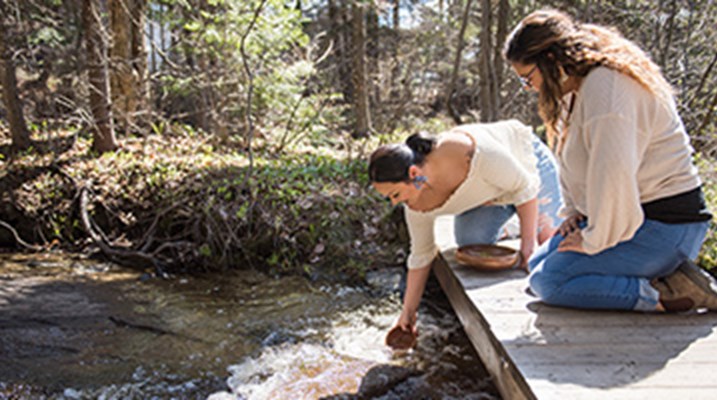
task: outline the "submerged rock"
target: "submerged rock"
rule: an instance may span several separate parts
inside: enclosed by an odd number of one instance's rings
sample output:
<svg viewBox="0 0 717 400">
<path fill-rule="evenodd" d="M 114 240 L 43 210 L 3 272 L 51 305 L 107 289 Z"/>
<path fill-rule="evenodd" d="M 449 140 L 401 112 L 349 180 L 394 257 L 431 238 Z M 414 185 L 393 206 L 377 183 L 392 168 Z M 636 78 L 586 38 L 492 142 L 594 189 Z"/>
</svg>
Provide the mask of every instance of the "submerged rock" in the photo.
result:
<svg viewBox="0 0 717 400">
<path fill-rule="evenodd" d="M 384 395 L 390 391 L 395 387 L 413 376 L 421 374 L 413 369 L 391 365 L 379 365 L 369 370 L 361 382 L 358 393 L 361 398 L 370 398 Z"/>
</svg>

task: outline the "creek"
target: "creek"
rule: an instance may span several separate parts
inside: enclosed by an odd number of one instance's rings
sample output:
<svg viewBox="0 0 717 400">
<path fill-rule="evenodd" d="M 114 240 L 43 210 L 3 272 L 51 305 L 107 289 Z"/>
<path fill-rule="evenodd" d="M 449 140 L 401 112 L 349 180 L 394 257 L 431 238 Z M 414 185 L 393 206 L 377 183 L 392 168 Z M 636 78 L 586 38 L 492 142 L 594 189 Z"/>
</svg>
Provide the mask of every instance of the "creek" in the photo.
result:
<svg viewBox="0 0 717 400">
<path fill-rule="evenodd" d="M 369 274 L 367 286 L 353 286 L 333 280 L 312 280 L 296 276 L 275 277 L 254 271 L 234 271 L 198 276 L 172 276 L 161 279 L 74 255 L 48 253 L 44 254 L 0 254 L 0 399 L 208 399 L 212 400 L 313 399 L 498 399 L 498 395 L 450 307 L 435 283 L 429 287 L 419 313 L 419 342 L 414 351 L 393 352 L 383 344 L 384 336 L 400 312 L 401 269 L 387 269 Z"/>
</svg>

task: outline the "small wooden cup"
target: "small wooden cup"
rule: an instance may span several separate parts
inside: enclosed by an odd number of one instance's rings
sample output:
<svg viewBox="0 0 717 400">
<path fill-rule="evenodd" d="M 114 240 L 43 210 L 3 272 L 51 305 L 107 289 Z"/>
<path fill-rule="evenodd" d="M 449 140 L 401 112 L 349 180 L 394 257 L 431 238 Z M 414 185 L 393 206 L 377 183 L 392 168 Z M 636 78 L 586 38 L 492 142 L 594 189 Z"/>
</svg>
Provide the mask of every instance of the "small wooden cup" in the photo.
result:
<svg viewBox="0 0 717 400">
<path fill-rule="evenodd" d="M 385 339 L 385 344 L 395 350 L 407 350 L 412 348 L 416 346 L 417 340 L 417 334 L 411 331 L 405 331 L 398 326 L 394 326 L 388 333 Z"/>
</svg>

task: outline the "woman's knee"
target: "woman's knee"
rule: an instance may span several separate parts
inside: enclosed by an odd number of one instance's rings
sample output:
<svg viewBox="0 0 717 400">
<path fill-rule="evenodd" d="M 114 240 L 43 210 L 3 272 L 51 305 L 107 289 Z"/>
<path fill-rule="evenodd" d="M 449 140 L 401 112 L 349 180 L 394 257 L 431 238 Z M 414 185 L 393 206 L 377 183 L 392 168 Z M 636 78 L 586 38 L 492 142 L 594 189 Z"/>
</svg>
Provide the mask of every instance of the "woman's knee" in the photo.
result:
<svg viewBox="0 0 717 400">
<path fill-rule="evenodd" d="M 558 306 L 565 306 L 569 305 L 562 290 L 564 286 L 567 282 L 562 279 L 563 277 L 552 274 L 548 274 L 543 272 L 539 272 L 531 275 L 529 282 L 531 290 L 546 304 Z"/>
<path fill-rule="evenodd" d="M 459 246 L 471 244 L 486 244 L 493 243 L 499 238 L 504 224 L 515 212 L 514 208 L 510 206 L 481 206 L 463 213 L 455 217 L 454 224 L 454 233 L 456 242 Z"/>
<path fill-rule="evenodd" d="M 532 271 L 529 277 L 529 285 L 532 291 L 543 300 L 545 300 L 553 295 L 553 293 L 558 289 L 558 284 L 554 276 L 551 275 L 538 268 Z"/>
<path fill-rule="evenodd" d="M 555 299 L 563 285 L 576 275 L 566 272 L 574 269 L 570 267 L 576 264 L 574 260 L 559 252 L 555 249 L 547 254 L 542 260 L 532 265 L 531 272 L 528 279 L 531 290 L 535 293 L 545 302 L 551 304 L 551 299 Z"/>
<path fill-rule="evenodd" d="M 468 229 L 459 229 L 455 231 L 455 237 L 457 245 L 461 246 L 473 244 L 490 244 L 494 243 L 497 239 L 499 232 L 490 232 L 482 230 Z"/>
</svg>

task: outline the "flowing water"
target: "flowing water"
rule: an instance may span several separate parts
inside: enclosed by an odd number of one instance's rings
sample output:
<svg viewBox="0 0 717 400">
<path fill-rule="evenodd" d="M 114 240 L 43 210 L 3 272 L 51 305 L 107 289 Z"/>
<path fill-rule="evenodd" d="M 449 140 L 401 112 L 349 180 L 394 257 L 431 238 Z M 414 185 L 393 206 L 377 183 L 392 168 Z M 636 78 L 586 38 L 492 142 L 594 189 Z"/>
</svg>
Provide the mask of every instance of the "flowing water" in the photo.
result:
<svg viewBox="0 0 717 400">
<path fill-rule="evenodd" d="M 400 270 L 396 269 L 370 274 L 368 287 L 357 287 L 326 281 L 311 281 L 301 277 L 270 277 L 257 272 L 230 272 L 205 276 L 178 276 L 160 280 L 110 265 L 66 255 L 5 255 L 0 255 L 0 399 L 191 399 L 230 400 L 289 399 L 494 399 L 498 397 L 460 325 L 438 289 L 429 290 L 419 316 L 420 337 L 415 351 L 393 353 L 382 341 L 400 311 Z"/>
</svg>

